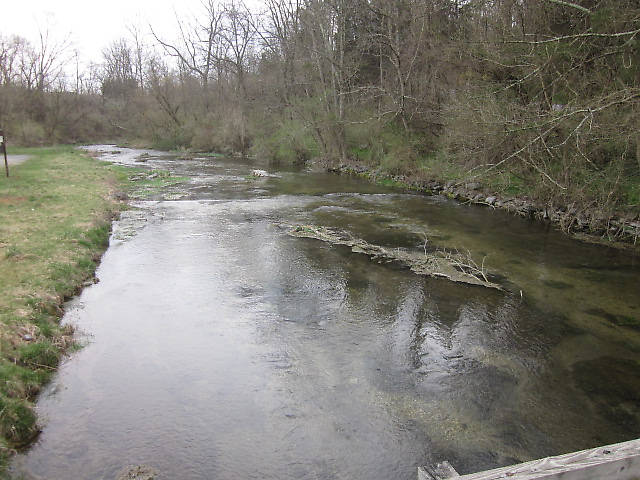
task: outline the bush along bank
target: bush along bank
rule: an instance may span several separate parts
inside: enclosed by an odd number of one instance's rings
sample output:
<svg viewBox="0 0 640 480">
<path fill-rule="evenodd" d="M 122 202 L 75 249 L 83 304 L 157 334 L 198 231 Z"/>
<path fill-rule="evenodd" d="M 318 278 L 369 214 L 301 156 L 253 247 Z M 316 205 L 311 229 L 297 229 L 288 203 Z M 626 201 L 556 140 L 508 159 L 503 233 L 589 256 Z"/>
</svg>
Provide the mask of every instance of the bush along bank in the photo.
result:
<svg viewBox="0 0 640 480">
<path fill-rule="evenodd" d="M 67 146 L 61 147 L 28 149 L 11 152 L 28 154 L 31 159 L 11 169 L 11 178 L 0 178 L 0 277 L 2 285 L 0 300 L 0 478 L 5 470 L 8 459 L 17 448 L 27 445 L 38 435 L 39 428 L 33 402 L 42 387 L 51 377 L 66 352 L 74 347 L 72 327 L 60 324 L 64 301 L 95 281 L 94 273 L 102 254 L 108 245 L 112 219 L 126 206 L 122 189 L 128 183 L 127 172 L 91 158 Z"/>
<path fill-rule="evenodd" d="M 606 216 L 578 207 L 574 204 L 558 205 L 543 204 L 525 197 L 507 196 L 492 192 L 478 181 L 461 182 L 417 179 L 409 175 L 398 174 L 394 175 L 379 169 L 374 169 L 358 164 L 342 164 L 336 167 L 329 167 L 328 171 L 332 173 L 358 176 L 382 185 L 406 189 L 428 195 L 440 195 L 464 203 L 501 209 L 520 216 L 550 223 L 568 234 L 585 241 L 605 244 L 622 248 L 637 248 L 640 244 L 640 212 Z"/>
</svg>

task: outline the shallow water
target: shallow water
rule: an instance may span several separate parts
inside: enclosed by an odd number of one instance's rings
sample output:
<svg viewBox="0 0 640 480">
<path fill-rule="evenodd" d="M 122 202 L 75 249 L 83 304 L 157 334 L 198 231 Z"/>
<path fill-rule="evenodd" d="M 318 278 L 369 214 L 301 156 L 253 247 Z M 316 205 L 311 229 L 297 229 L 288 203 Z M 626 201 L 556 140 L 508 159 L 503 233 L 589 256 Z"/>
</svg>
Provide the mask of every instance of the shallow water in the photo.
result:
<svg viewBox="0 0 640 480">
<path fill-rule="evenodd" d="M 12 470 L 28 479 L 113 479 L 125 465 L 151 464 L 167 479 L 415 479 L 417 466 L 447 459 L 461 474 L 637 437 L 640 432 L 640 273 L 639 260 L 626 252 L 579 243 L 541 225 L 489 209 L 464 206 L 440 198 L 401 193 L 348 177 L 286 169 L 241 159 L 207 158 L 184 160 L 149 150 L 150 158 L 142 167 L 167 169 L 190 179 L 152 200 L 140 202 L 119 221 L 97 274 L 100 281 L 68 304 L 65 318 L 82 332 L 88 345 L 66 361 L 37 404 L 45 427 L 36 444 L 15 460 Z M 342 246 L 287 236 L 286 225 L 300 223 L 340 228 L 377 245 L 423 250 L 426 235 L 429 248 L 459 248 L 485 264 L 507 290 L 503 292 L 421 277 L 392 264 L 379 264 Z M 131 165 L 140 151 L 121 149 L 102 158 Z M 252 168 L 265 168 L 278 177 L 247 179 Z M 114 147 L 100 145 L 92 150 L 114 151 Z"/>
</svg>

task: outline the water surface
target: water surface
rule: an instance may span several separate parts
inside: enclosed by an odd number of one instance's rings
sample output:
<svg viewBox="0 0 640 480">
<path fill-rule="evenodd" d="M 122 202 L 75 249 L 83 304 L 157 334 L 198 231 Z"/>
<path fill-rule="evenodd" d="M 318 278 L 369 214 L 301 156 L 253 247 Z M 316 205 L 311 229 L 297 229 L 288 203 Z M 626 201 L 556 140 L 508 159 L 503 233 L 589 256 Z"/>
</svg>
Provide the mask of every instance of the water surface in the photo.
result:
<svg viewBox="0 0 640 480">
<path fill-rule="evenodd" d="M 65 362 L 37 404 L 45 427 L 35 446 L 15 460 L 13 470 L 28 479 L 112 479 L 125 464 L 149 464 L 167 479 L 415 479 L 417 466 L 447 459 L 461 474 L 634 438 L 640 433 L 640 271 L 637 258 L 625 252 L 579 243 L 543 226 L 497 211 L 382 188 L 354 178 L 268 166 L 244 159 L 206 158 L 183 160 L 151 150 L 145 168 L 165 168 L 189 180 L 122 214 L 97 274 L 100 281 L 69 303 L 64 321 L 75 324 L 88 345 Z M 392 264 L 379 264 L 344 247 L 287 236 L 287 224 L 314 224 L 344 229 L 373 244 L 423 250 L 426 235 L 429 248 L 456 248 L 482 260 L 507 288 L 503 292 L 421 277 Z M 121 149 L 102 158 L 130 165 L 142 151 Z M 278 176 L 258 179 L 247 178 L 252 168 L 266 168 Z M 111 152 L 114 147 L 91 147 Z"/>
</svg>

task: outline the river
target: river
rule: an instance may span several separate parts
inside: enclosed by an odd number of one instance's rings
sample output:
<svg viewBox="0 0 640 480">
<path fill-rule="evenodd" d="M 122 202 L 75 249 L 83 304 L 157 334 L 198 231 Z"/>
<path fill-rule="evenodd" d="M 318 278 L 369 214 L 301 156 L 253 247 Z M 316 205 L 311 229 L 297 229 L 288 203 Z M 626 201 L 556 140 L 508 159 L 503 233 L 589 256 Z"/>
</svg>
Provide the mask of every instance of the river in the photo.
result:
<svg viewBox="0 0 640 480">
<path fill-rule="evenodd" d="M 96 275 L 100 281 L 68 303 L 63 321 L 74 324 L 85 347 L 69 356 L 37 402 L 44 428 L 36 443 L 13 461 L 12 471 L 26 479 L 113 479 L 126 464 L 148 464 L 160 472 L 163 479 L 415 479 L 417 466 L 447 459 L 461 474 L 638 437 L 640 433 L 640 260 L 627 252 L 578 242 L 542 225 L 498 211 L 384 188 L 355 178 L 269 165 L 254 160 L 222 157 L 183 159 L 151 150 L 146 164 L 134 163 L 142 151 L 95 145 L 105 161 L 168 170 L 188 179 L 123 213 Z M 420 251 L 426 246 L 470 252 L 505 288 L 501 291 L 417 275 L 393 263 L 379 263 L 347 247 L 287 235 L 290 224 L 336 227 L 376 245 Z M 275 176 L 249 178 L 252 168 L 264 168 Z"/>
</svg>

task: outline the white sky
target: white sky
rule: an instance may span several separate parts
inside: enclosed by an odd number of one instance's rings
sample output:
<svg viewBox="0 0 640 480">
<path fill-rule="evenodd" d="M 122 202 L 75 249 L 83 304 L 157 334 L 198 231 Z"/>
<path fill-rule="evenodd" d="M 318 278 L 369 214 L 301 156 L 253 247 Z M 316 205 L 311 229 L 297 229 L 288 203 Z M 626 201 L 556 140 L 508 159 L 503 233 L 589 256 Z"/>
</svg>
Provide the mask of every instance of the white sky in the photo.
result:
<svg viewBox="0 0 640 480">
<path fill-rule="evenodd" d="M 148 34 L 148 24 L 151 24 L 158 35 L 167 38 L 172 38 L 176 31 L 175 12 L 183 19 L 202 11 L 200 0 L 34 0 L 2 0 L 0 4 L 0 35 L 7 36 L 18 34 L 36 44 L 39 30 L 45 30 L 48 26 L 52 36 L 58 40 L 69 36 L 73 43 L 73 49 L 77 49 L 82 63 L 100 62 L 102 49 L 114 40 L 124 37 L 130 38 L 127 26 L 138 25 L 141 32 Z M 259 0 L 250 0 L 245 3 L 254 6 L 259 4 Z M 152 38 L 146 38 L 147 43 L 152 43 Z"/>
</svg>

